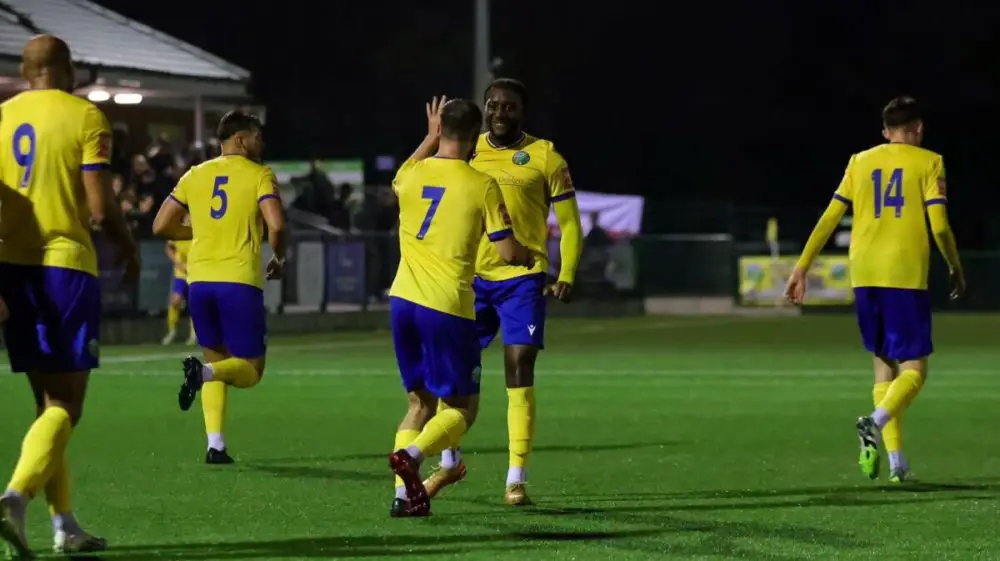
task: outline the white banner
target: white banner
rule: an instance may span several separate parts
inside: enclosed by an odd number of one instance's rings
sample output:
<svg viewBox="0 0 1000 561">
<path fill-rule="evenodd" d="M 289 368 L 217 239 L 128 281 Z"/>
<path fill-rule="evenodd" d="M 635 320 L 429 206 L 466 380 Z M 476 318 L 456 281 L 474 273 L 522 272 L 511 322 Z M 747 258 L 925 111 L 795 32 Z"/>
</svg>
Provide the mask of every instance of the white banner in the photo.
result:
<svg viewBox="0 0 1000 561">
<path fill-rule="evenodd" d="M 576 191 L 576 197 L 582 219 L 582 223 L 585 235 L 591 230 L 595 215 L 600 226 L 612 236 L 631 236 L 640 234 L 644 204 L 644 200 L 641 196 L 631 195 L 621 195 Z M 551 235 L 558 235 L 559 231 L 554 209 L 551 209 L 548 220 Z"/>
</svg>

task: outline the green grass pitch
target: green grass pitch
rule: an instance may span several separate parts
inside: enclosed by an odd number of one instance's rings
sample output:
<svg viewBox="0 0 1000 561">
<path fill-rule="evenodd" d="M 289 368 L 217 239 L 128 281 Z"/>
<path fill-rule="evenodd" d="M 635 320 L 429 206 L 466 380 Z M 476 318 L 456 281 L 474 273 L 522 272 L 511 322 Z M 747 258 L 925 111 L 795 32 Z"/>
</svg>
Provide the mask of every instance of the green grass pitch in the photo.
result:
<svg viewBox="0 0 1000 561">
<path fill-rule="evenodd" d="M 905 417 L 904 446 L 922 485 L 902 490 L 864 479 L 858 468 L 854 419 L 871 410 L 871 361 L 862 349 L 851 315 L 785 318 L 657 318 L 551 321 L 538 370 L 538 422 L 529 489 L 537 507 L 515 510 L 501 502 L 506 465 L 506 403 L 497 348 L 484 355 L 482 413 L 463 447 L 470 476 L 435 500 L 429 520 L 392 520 L 387 516 L 392 484 L 385 457 L 405 406 L 387 333 L 338 333 L 272 341 L 267 375 L 254 390 L 231 390 L 226 439 L 239 464 L 227 468 L 203 465 L 204 438 L 200 408 L 182 414 L 175 403 L 182 347 L 106 347 L 103 367 L 92 379 L 87 411 L 70 447 L 77 513 L 86 526 L 111 541 L 107 559 L 295 559 L 404 557 L 408 559 L 777 559 L 996 559 L 1000 488 L 1000 332 L 996 316 L 940 315 L 935 319 L 936 348 L 927 385 Z M 0 464 L 12 466 L 34 411 L 26 382 L 18 376 L 0 377 Z M 46 551 L 52 539 L 43 500 L 36 500 L 29 514 L 30 539 L 38 551 Z"/>
</svg>

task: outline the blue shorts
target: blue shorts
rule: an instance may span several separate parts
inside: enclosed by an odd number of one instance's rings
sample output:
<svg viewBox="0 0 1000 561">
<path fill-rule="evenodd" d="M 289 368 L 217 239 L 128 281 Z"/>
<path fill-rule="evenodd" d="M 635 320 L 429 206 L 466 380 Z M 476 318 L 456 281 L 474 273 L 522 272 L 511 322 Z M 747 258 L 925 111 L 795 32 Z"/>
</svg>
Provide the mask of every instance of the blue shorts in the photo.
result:
<svg viewBox="0 0 1000 561">
<path fill-rule="evenodd" d="M 543 293 L 546 281 L 545 273 L 523 276 L 501 281 L 491 281 L 475 278 L 473 285 L 476 297 L 476 330 L 482 348 L 487 348 L 500 330 L 502 336 L 503 344 L 507 346 L 520 345 L 544 348 L 544 330 L 546 310 L 546 300 Z"/>
<path fill-rule="evenodd" d="M 241 358 L 257 358 L 266 355 L 266 330 L 267 316 L 262 289 L 246 284 L 230 282 L 195 282 L 189 284 L 188 309 L 200 347 L 213 349 L 224 348 L 230 355 Z"/>
<path fill-rule="evenodd" d="M 934 352 L 931 337 L 931 314 L 930 297 L 927 290 L 902 289 L 875 287 L 854 288 L 856 312 L 864 346 L 870 352 L 878 356 L 898 361 L 913 360 L 928 356 Z"/>
<path fill-rule="evenodd" d="M 475 334 L 474 321 L 428 308 L 400 298 L 392 298 L 390 302 L 390 320 L 395 351 L 403 385 L 407 392 L 425 390 L 438 397 L 454 397 L 476 395 L 480 393 L 481 350 Z"/>
<path fill-rule="evenodd" d="M 174 278 L 173 281 L 171 291 L 185 299 L 187 299 L 189 287 L 186 279 Z"/>
<path fill-rule="evenodd" d="M 10 312 L 10 318 L 2 328 L 13 372 L 34 372 L 57 373 L 88 371 L 98 367 L 101 308 L 101 292 L 99 278 L 81 271 L 58 267 L 19 265 L 4 263 L 0 265 L 0 293 Z"/>
</svg>

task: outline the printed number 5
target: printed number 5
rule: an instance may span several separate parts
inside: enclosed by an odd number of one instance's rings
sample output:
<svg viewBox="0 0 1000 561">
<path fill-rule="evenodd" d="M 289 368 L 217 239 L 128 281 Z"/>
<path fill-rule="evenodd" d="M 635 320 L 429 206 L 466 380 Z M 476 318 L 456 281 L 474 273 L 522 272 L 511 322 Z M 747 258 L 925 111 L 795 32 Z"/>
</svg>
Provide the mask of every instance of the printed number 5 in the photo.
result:
<svg viewBox="0 0 1000 561">
<path fill-rule="evenodd" d="M 228 194 L 221 188 L 229 182 L 228 176 L 216 176 L 212 196 L 213 202 L 217 197 L 219 200 L 219 208 L 211 208 L 211 217 L 214 219 L 219 219 L 225 215 L 228 207 Z"/>
<path fill-rule="evenodd" d="M 445 192 L 445 187 L 424 186 L 422 192 L 422 198 L 431 200 L 431 202 L 419 231 L 415 237 L 419 240 L 423 240 L 429 229 Z"/>
<path fill-rule="evenodd" d="M 883 207 L 895 209 L 895 217 L 900 219 L 904 203 L 904 198 L 902 193 L 903 171 L 901 168 L 895 168 L 891 173 L 883 195 L 882 188 L 883 170 L 879 169 L 874 170 L 871 175 L 874 191 L 874 214 L 875 218 L 880 218 L 882 213 Z"/>
<path fill-rule="evenodd" d="M 23 172 L 19 186 L 22 188 L 28 187 L 31 177 L 35 157 L 36 139 L 36 135 L 35 130 L 31 124 L 27 123 L 23 123 L 14 131 L 12 146 L 16 163 L 23 168 Z M 28 146 L 26 151 L 22 151 L 22 144 L 25 138 L 28 142 Z"/>
</svg>

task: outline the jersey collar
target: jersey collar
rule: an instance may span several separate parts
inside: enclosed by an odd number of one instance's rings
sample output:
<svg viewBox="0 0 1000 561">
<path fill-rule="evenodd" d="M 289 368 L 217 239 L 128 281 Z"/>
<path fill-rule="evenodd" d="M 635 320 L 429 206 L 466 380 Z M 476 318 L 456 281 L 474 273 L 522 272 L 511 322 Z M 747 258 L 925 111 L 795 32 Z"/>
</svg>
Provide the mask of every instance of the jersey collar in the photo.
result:
<svg viewBox="0 0 1000 561">
<path fill-rule="evenodd" d="M 489 133 L 488 132 L 485 134 L 485 138 L 488 145 L 495 150 L 504 150 L 513 148 L 521 144 L 527 138 L 527 134 L 523 130 L 520 136 L 515 142 L 508 145 L 501 146 L 495 145 L 492 141 Z"/>
</svg>

